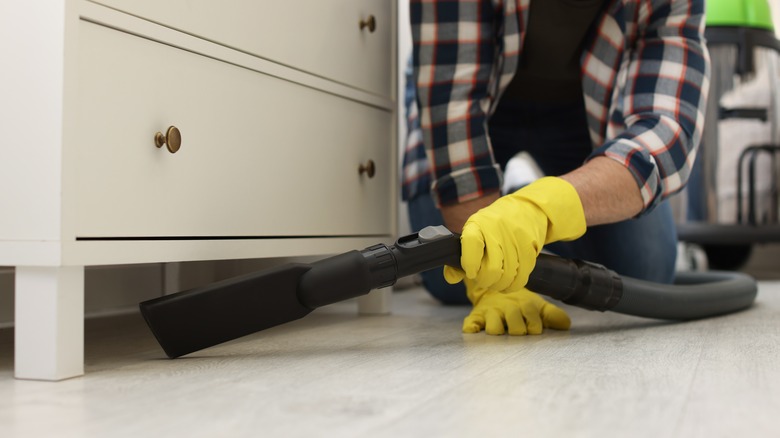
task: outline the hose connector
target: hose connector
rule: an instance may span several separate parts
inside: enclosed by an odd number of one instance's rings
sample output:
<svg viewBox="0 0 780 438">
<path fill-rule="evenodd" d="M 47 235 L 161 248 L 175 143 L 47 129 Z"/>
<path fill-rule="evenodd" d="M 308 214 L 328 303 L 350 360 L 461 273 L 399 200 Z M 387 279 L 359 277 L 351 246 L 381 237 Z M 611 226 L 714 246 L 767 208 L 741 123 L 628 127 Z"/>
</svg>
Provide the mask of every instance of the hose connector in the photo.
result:
<svg viewBox="0 0 780 438">
<path fill-rule="evenodd" d="M 621 276 L 601 265 L 580 260 L 565 259 L 540 253 L 535 267 L 526 286 L 530 290 L 553 298 L 568 304 L 591 310 L 605 311 L 614 308 L 620 301 L 623 294 L 623 285 Z"/>
<path fill-rule="evenodd" d="M 376 289 L 388 287 L 394 285 L 398 277 L 397 268 L 397 262 L 390 248 L 384 244 L 377 244 L 360 251 L 364 258 L 371 280 L 372 289 Z"/>
</svg>

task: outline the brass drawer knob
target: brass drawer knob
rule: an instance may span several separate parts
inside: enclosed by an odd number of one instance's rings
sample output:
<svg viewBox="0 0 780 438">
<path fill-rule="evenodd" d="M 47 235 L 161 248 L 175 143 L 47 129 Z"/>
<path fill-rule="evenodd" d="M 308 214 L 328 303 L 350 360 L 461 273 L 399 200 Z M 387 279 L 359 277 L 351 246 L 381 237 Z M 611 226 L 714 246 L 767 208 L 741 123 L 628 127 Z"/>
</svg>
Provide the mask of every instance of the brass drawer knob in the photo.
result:
<svg viewBox="0 0 780 438">
<path fill-rule="evenodd" d="M 360 28 L 361 30 L 365 28 L 367 28 L 371 34 L 372 33 L 376 30 L 376 20 L 374 16 L 373 15 L 369 15 L 365 20 L 361 20 L 360 23 Z"/>
<path fill-rule="evenodd" d="M 375 169 L 375 164 L 373 160 L 369 160 L 364 164 L 360 164 L 358 171 L 360 175 L 365 174 L 370 178 L 374 178 L 376 167 Z"/>
<path fill-rule="evenodd" d="M 176 153 L 180 149 L 181 145 L 181 134 L 178 128 L 174 126 L 170 126 L 166 132 L 166 134 L 162 134 L 160 131 L 155 134 L 155 144 L 159 149 L 164 145 L 166 145 L 169 152 L 172 153 Z"/>
</svg>

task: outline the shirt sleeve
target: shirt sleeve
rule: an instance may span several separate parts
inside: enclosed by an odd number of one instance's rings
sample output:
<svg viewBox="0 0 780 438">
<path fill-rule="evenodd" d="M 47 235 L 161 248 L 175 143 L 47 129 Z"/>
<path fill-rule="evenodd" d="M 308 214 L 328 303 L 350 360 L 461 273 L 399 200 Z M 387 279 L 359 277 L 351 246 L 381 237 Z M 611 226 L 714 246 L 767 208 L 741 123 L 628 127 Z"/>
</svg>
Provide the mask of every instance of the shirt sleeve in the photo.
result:
<svg viewBox="0 0 780 438">
<path fill-rule="evenodd" d="M 606 156 L 623 164 L 631 171 L 637 182 L 644 202 L 643 214 L 649 212 L 663 200 L 682 189 L 687 182 L 701 141 L 709 83 L 710 63 L 703 36 L 704 26 L 704 0 L 667 0 L 656 1 L 647 19 L 648 24 L 630 54 L 625 91 L 622 96 L 622 113 L 618 116 L 626 126 L 625 130 L 595 150 L 591 157 Z"/>
<path fill-rule="evenodd" d="M 487 114 L 490 104 L 489 85 L 498 49 L 496 23 L 499 18 L 496 7 L 491 0 L 410 0 L 413 43 L 413 61 L 420 121 L 426 153 L 432 175 L 432 195 L 438 205 L 454 204 L 477 198 L 487 193 L 499 190 L 501 174 L 493 156 L 487 131 Z"/>
</svg>

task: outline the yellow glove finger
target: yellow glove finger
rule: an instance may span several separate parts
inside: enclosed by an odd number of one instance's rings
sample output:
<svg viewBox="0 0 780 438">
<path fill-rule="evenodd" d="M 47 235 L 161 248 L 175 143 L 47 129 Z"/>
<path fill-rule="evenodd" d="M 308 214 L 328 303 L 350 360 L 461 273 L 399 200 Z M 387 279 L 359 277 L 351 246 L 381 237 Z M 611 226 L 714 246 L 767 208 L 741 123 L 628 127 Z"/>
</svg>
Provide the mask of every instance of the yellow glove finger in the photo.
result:
<svg viewBox="0 0 780 438">
<path fill-rule="evenodd" d="M 446 281 L 450 284 L 457 284 L 465 278 L 465 272 L 460 269 L 453 267 L 445 265 L 443 270 L 443 274 Z"/>
<path fill-rule="evenodd" d="M 523 307 L 523 315 L 526 321 L 527 331 L 529 335 L 537 335 L 543 333 L 543 325 L 542 318 L 540 314 L 540 310 L 537 306 L 533 305 L 528 305 L 527 307 Z"/>
<path fill-rule="evenodd" d="M 473 311 L 464 319 L 462 329 L 463 333 L 478 333 L 484 329 L 485 325 L 485 317 L 479 312 Z"/>
<path fill-rule="evenodd" d="M 503 265 L 501 268 L 501 277 L 489 288 L 498 292 L 511 291 L 515 291 L 520 289 L 526 284 L 523 283 L 516 287 L 514 286 L 519 283 L 517 278 L 520 265 L 518 252 L 516 247 L 509 247 L 502 250 Z"/>
<path fill-rule="evenodd" d="M 570 318 L 566 312 L 557 306 L 549 302 L 545 302 L 542 307 L 540 312 L 544 327 L 546 327 L 558 330 L 569 330 L 571 323 Z"/>
<path fill-rule="evenodd" d="M 495 291 L 493 286 L 500 280 L 504 273 L 503 267 L 504 263 L 504 251 L 502 241 L 487 233 L 483 233 L 485 245 L 484 252 L 477 278 L 477 287 L 488 288 Z"/>
<path fill-rule="evenodd" d="M 513 308 L 506 312 L 506 322 L 508 329 L 508 334 L 516 336 L 522 336 L 528 333 L 525 320 L 521 311 L 519 308 Z"/>
<path fill-rule="evenodd" d="M 461 236 L 461 269 L 465 272 L 466 278 L 476 278 L 479 272 L 482 262 L 485 246 L 484 238 L 481 230 L 479 226 L 473 223 L 466 223 L 463 228 Z"/>
<path fill-rule="evenodd" d="M 490 308 L 485 311 L 485 322 L 486 320 L 485 329 L 486 333 L 490 335 L 503 335 L 505 332 L 505 326 L 504 319 L 502 313 L 498 309 L 494 308 Z"/>
<path fill-rule="evenodd" d="M 531 258 L 529 267 L 529 261 L 527 258 L 524 262 L 518 261 L 516 270 L 514 274 L 515 276 L 512 280 L 509 286 L 508 286 L 503 290 L 507 291 L 512 292 L 523 289 L 527 285 L 530 274 L 535 266 L 536 258 Z"/>
</svg>

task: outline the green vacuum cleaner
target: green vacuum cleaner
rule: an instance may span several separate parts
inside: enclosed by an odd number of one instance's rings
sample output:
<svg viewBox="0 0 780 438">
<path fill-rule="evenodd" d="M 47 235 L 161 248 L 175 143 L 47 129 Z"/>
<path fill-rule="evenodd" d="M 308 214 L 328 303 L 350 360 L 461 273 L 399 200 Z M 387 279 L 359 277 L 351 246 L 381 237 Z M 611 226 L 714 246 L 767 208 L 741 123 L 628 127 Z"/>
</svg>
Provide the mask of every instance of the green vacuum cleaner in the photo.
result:
<svg viewBox="0 0 780 438">
<path fill-rule="evenodd" d="M 167 356 L 174 358 L 304 317 L 316 308 L 367 294 L 371 290 L 391 286 L 400 278 L 445 265 L 460 266 L 460 237 L 442 226 L 424 228 L 416 233 L 399 238 L 393 245 L 378 244 L 359 251 L 351 251 L 309 264 L 291 264 L 226 280 L 210 285 L 146 301 L 140 304 L 141 313 Z M 754 302 L 757 292 L 757 283 L 750 277 L 739 273 L 719 272 L 679 273 L 675 285 L 658 284 L 621 276 L 601 265 L 541 254 L 527 284 L 528 289 L 572 305 L 598 311 L 612 311 L 651 318 L 675 320 L 688 320 L 715 316 L 745 309 Z"/>
<path fill-rule="evenodd" d="M 704 131 L 698 157 L 686 189 L 678 199 L 687 201 L 678 204 L 678 236 L 681 241 L 701 245 L 706 253 L 711 267 L 715 269 L 737 269 L 749 259 L 753 245 L 780 241 L 780 177 L 776 163 L 780 155 L 780 42 L 776 37 L 768 0 L 706 0 L 706 20 L 705 35 L 712 65 L 708 103 L 705 113 Z M 754 98 L 758 87 L 762 88 L 761 99 Z"/>
</svg>

